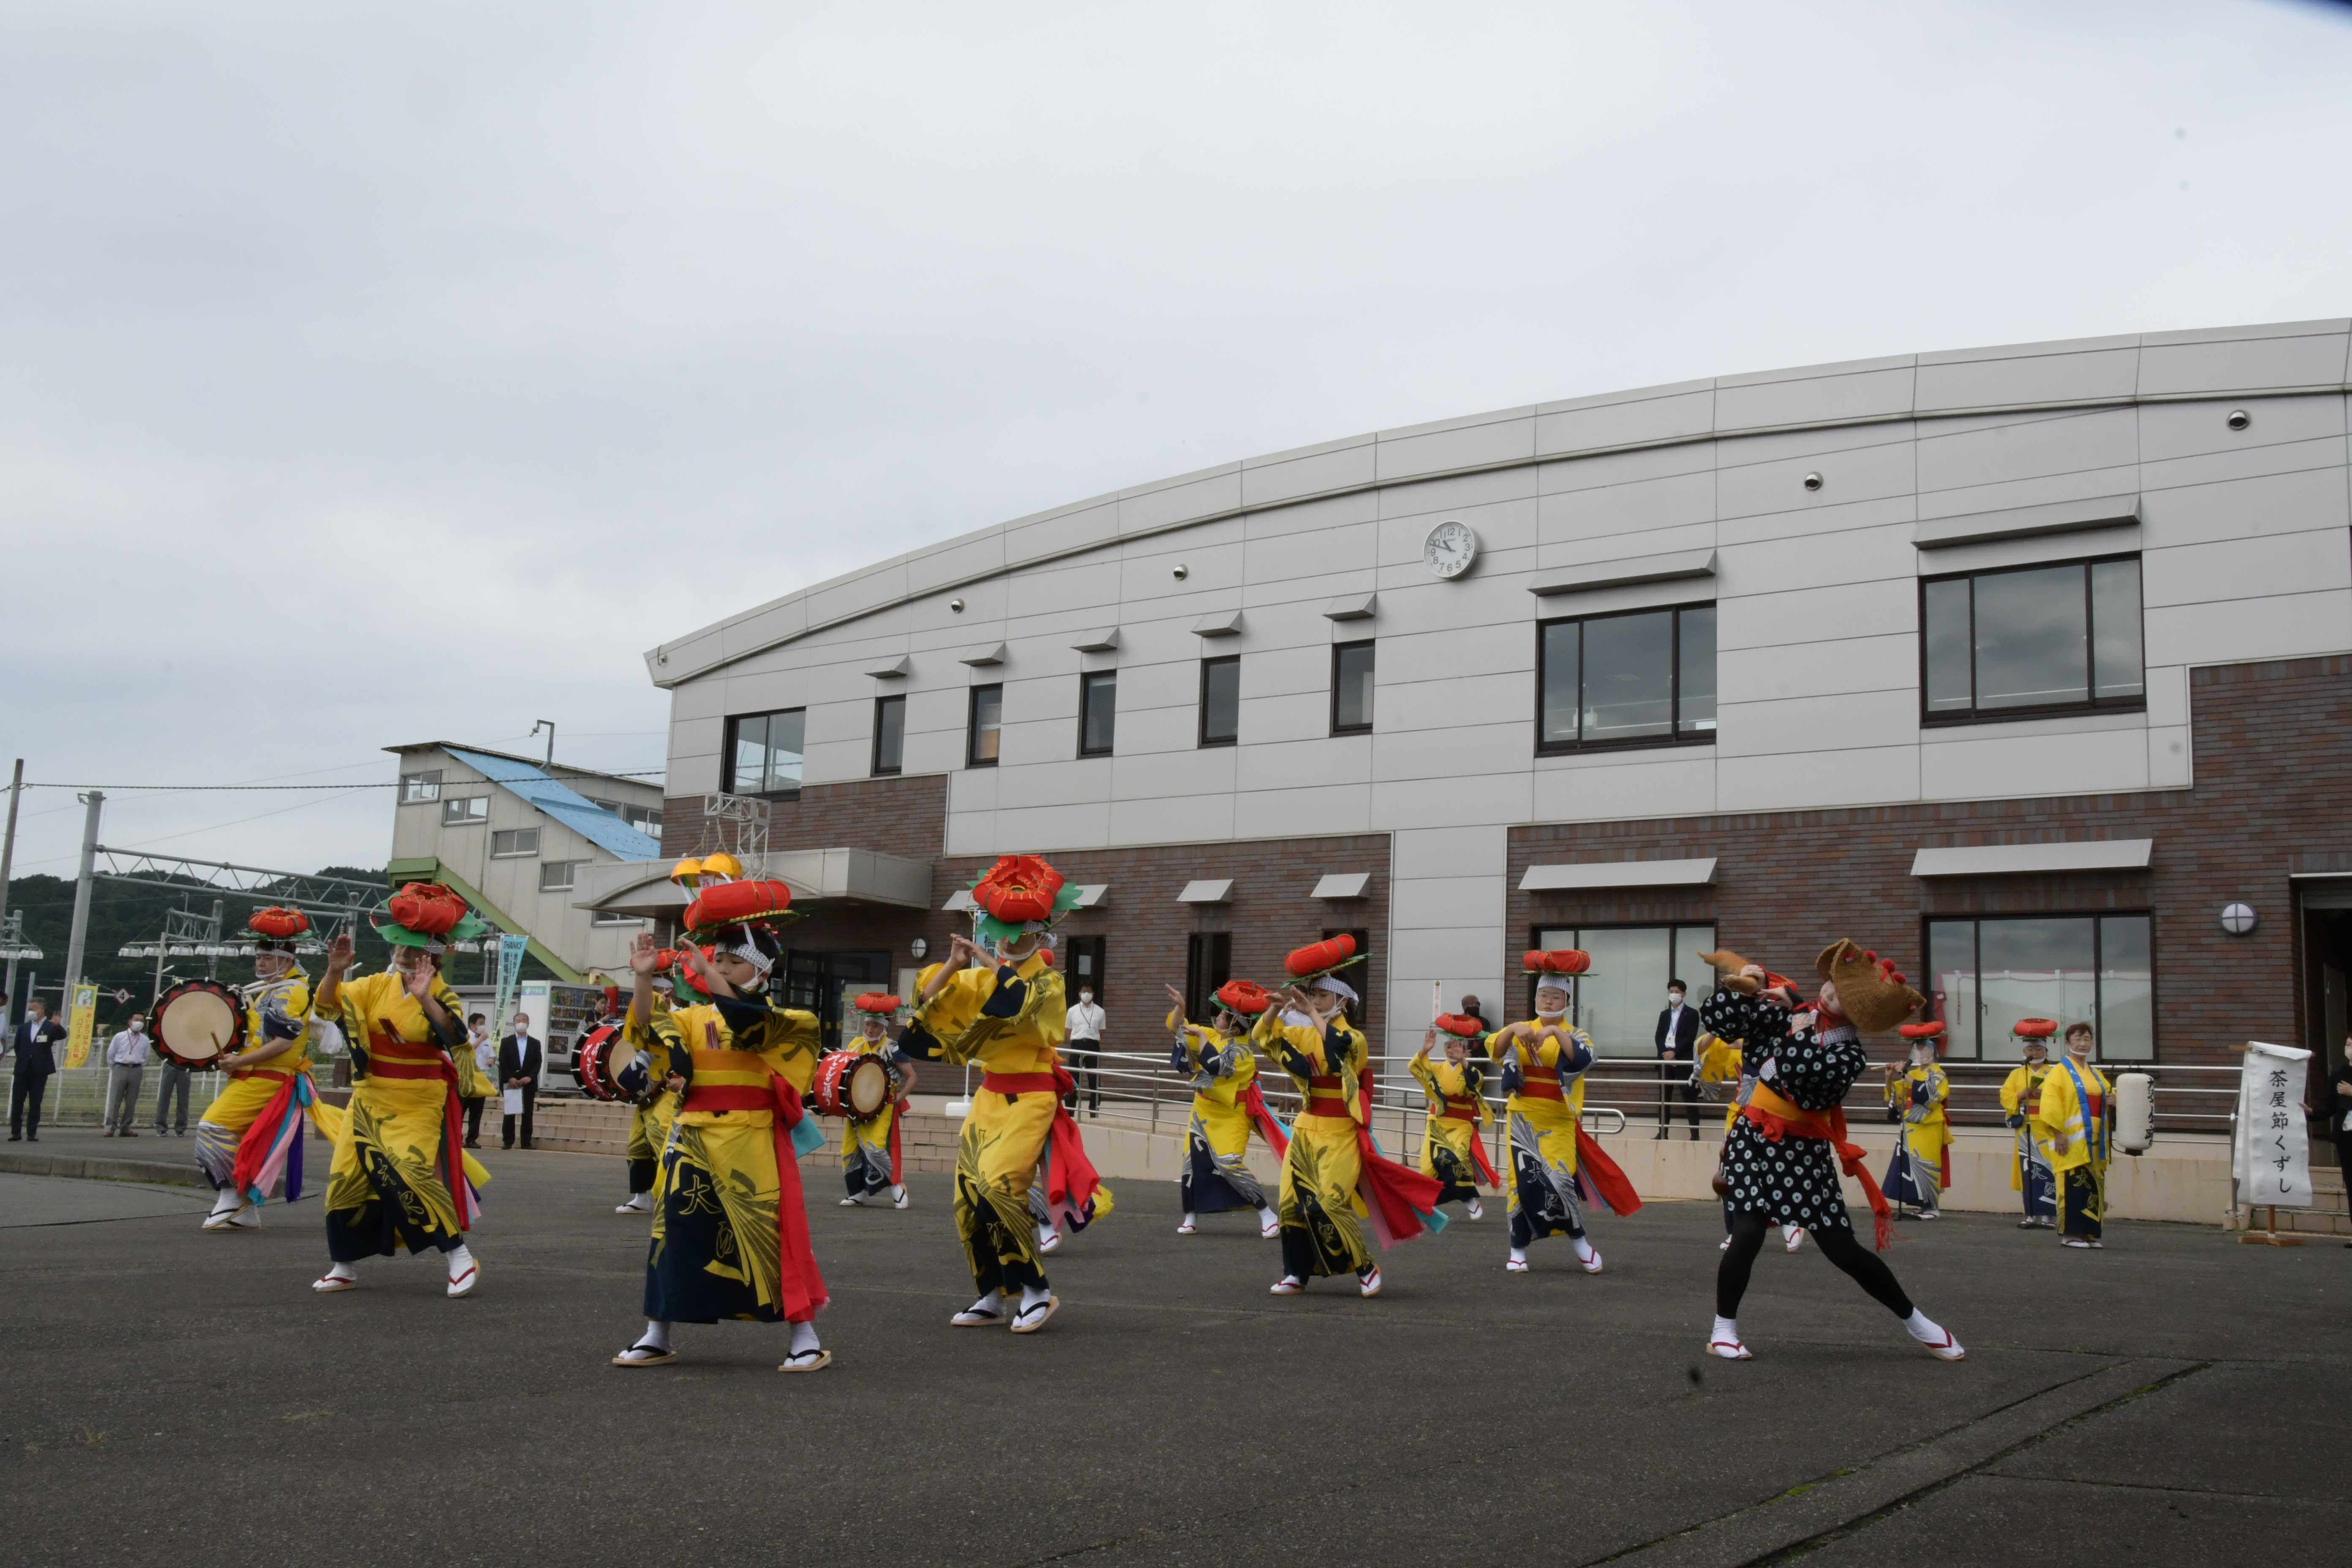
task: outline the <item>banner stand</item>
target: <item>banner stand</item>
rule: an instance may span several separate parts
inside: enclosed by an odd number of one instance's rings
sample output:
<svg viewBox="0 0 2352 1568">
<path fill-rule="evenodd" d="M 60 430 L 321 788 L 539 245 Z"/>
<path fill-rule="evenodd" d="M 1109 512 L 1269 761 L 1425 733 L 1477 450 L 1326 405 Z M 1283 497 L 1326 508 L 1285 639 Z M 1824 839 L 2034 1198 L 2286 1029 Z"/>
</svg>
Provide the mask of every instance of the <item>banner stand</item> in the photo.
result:
<svg viewBox="0 0 2352 1568">
<path fill-rule="evenodd" d="M 2293 1235 L 2282 1236 L 2275 1231 L 2276 1205 L 2263 1205 L 2267 1215 L 2267 1229 L 2259 1235 L 2251 1231 L 2242 1232 L 2237 1238 L 2241 1244 L 2294 1247 L 2308 1245 L 2306 1237 Z"/>
<path fill-rule="evenodd" d="M 2308 1245 L 2308 1237 L 2277 1233 L 2276 1214 L 2282 1204 L 2292 1209 L 2312 1207 L 2313 1194 L 2308 1164 L 2307 1131 L 2303 1122 L 2294 1081 L 2310 1051 L 2252 1041 L 2231 1049 L 2245 1056 L 2237 1105 L 2232 1112 L 2232 1226 L 2241 1205 L 2265 1214 L 2264 1231 L 2242 1230 L 2237 1238 L 2242 1244 L 2292 1247 Z"/>
</svg>

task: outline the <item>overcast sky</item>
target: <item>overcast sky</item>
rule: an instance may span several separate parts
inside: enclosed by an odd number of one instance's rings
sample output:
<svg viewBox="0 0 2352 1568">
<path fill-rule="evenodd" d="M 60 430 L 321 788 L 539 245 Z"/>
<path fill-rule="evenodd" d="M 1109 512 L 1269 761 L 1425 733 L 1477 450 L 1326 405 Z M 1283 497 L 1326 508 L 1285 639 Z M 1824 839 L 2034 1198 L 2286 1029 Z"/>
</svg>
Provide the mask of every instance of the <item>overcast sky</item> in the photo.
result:
<svg viewBox="0 0 2352 1568">
<path fill-rule="evenodd" d="M 560 762 L 657 770 L 667 706 L 640 658 L 652 644 L 862 563 L 1026 512 L 1192 468 L 1384 426 L 1678 379 L 1919 350 L 2352 313 L 2352 8 L 2269 0 L 2163 5 L 921 6 L 10 3 L 0 16 L 0 758 L 25 755 L 30 779 L 79 784 L 385 783 L 388 742 L 446 738 L 527 752 L 534 719 L 556 721 Z M 123 795 L 107 803 L 106 843 L 276 868 L 383 862 L 393 806 L 382 788 L 350 793 Z M 16 869 L 70 873 L 81 808 L 51 789 L 26 795 Z"/>
</svg>

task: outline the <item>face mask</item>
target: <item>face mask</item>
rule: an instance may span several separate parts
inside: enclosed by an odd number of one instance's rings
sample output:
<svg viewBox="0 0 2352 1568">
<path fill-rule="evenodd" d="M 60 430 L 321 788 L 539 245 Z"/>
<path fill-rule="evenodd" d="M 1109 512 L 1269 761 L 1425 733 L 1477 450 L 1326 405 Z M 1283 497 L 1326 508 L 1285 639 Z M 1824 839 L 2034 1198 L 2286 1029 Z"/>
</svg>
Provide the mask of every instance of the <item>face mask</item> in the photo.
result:
<svg viewBox="0 0 2352 1568">
<path fill-rule="evenodd" d="M 1667 994 L 1667 999 L 1670 1006 L 1675 1007 L 1682 1006 L 1685 1000 L 1685 994 L 1678 991 L 1670 991 Z"/>
<path fill-rule="evenodd" d="M 1080 999 L 1082 1003 L 1091 1003 L 1093 999 L 1093 993 L 1089 990 L 1082 990 L 1080 994 Z"/>
</svg>

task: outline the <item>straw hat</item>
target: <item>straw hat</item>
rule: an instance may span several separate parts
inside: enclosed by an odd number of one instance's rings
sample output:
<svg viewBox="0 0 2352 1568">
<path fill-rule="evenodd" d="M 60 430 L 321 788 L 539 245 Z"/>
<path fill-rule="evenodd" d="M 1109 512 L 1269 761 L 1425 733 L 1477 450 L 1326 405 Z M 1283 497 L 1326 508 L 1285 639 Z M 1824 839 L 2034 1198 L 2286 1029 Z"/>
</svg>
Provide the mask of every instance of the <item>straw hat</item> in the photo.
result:
<svg viewBox="0 0 2352 1568">
<path fill-rule="evenodd" d="M 1909 986 L 1892 961 L 1879 958 L 1874 952 L 1858 948 L 1850 940 L 1841 939 L 1822 951 L 1817 960 L 1817 973 L 1834 985 L 1841 1013 L 1860 1031 L 1875 1034 L 1892 1029 L 1925 1005 L 1926 997 Z"/>
</svg>

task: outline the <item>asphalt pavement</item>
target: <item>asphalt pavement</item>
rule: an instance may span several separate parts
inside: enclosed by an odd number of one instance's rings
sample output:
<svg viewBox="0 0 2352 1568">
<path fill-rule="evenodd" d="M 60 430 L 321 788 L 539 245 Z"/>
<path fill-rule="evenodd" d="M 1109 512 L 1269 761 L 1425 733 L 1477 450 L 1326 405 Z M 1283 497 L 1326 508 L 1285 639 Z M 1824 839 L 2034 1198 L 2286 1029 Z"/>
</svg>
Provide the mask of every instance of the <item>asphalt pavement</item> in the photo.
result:
<svg viewBox="0 0 2352 1568">
<path fill-rule="evenodd" d="M 243 1234 L 200 1233 L 204 1194 L 156 1185 L 0 1175 L 0 1310 L 11 1327 L 0 1409 L 5 1562 L 41 1564 L 643 1563 L 671 1560 L 883 1564 L 1214 1564 L 1538 1560 L 1560 1563 L 2289 1562 L 2339 1561 L 2352 1521 L 2341 1453 L 2352 1249 L 2243 1247 L 2212 1228 L 2119 1224 L 2104 1252 L 2074 1253 L 1990 1215 L 1908 1226 L 1889 1259 L 1913 1296 L 1969 1346 L 1966 1362 L 1938 1363 L 1813 1251 L 1766 1250 L 1740 1321 L 1758 1359 L 1738 1365 L 1704 1359 L 1720 1220 L 1710 1205 L 1662 1204 L 1594 1224 L 1607 1271 L 1580 1273 L 1563 1240 L 1538 1244 L 1532 1274 L 1507 1276 L 1501 1208 L 1390 1253 L 1379 1300 L 1327 1280 L 1301 1298 L 1269 1298 L 1278 1256 L 1247 1215 L 1214 1215 L 1180 1239 L 1172 1186 L 1118 1183 L 1117 1212 L 1062 1247 L 1051 1268 L 1064 1307 L 1038 1336 L 949 1326 L 970 1295 L 942 1176 L 916 1176 L 912 1210 L 840 1209 L 832 1176 L 811 1184 L 810 1219 L 834 1302 L 819 1321 L 836 1364 L 815 1376 L 779 1376 L 785 1331 L 767 1325 L 682 1326 L 677 1363 L 634 1371 L 606 1364 L 637 1332 L 646 1222 L 611 1213 L 625 1184 L 616 1159 L 491 1149 L 476 1296 L 446 1300 L 437 1258 L 373 1261 L 358 1291 L 320 1298 L 307 1288 L 326 1264 L 315 1195 Z"/>
</svg>

